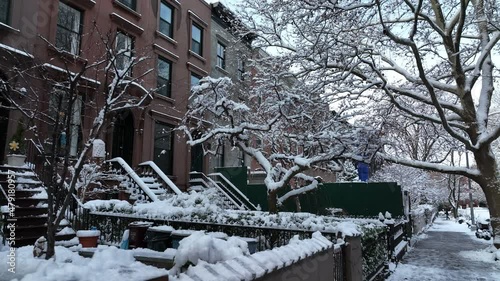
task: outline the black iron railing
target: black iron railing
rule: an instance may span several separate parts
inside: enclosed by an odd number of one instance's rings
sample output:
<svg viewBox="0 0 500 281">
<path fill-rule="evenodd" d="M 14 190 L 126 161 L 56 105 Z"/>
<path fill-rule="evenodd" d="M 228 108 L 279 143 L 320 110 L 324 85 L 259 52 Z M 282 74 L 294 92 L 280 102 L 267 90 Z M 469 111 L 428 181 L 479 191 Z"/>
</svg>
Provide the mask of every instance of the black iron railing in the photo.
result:
<svg viewBox="0 0 500 281">
<path fill-rule="evenodd" d="M 270 249 L 288 244 L 289 240 L 297 234 L 301 239 L 306 239 L 311 237 L 314 231 L 282 229 L 277 228 L 234 225 L 208 223 L 157 219 L 150 219 L 133 215 L 92 212 L 86 214 L 87 218 L 80 220 L 86 224 L 77 229 L 89 229 L 94 226 L 101 231 L 101 239 L 104 243 L 118 245 L 121 241 L 123 233 L 131 222 L 144 221 L 151 222 L 155 225 L 169 225 L 176 229 L 198 230 L 212 232 L 223 232 L 230 236 L 236 236 L 254 238 L 258 241 L 257 249 L 260 250 Z M 331 232 L 322 232 L 323 236 L 335 243 L 337 237 L 337 233 Z"/>
</svg>

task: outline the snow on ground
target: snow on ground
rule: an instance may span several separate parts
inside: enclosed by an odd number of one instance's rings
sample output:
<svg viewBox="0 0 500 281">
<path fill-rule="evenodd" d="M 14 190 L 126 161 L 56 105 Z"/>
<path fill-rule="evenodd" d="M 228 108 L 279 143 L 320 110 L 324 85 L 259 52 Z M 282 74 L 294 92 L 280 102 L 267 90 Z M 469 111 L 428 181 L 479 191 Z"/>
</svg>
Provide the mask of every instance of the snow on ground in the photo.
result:
<svg viewBox="0 0 500 281">
<path fill-rule="evenodd" d="M 495 255 L 500 255 L 500 251 L 496 250 L 492 245 L 492 240 L 488 241 L 476 238 L 473 231 L 469 229 L 466 223 L 460 224 L 453 220 L 445 220 L 442 218 L 437 218 L 433 225 L 423 234 L 417 236 L 416 242 L 395 269 L 391 266 L 394 271 L 387 280 L 390 281 L 400 281 L 404 280 L 411 281 L 429 281 L 468 280 L 496 281 L 500 280 L 500 261 L 495 260 Z"/>
<path fill-rule="evenodd" d="M 72 251 L 63 247 L 56 247 L 56 257 L 50 260 L 38 259 L 33 257 L 33 246 L 27 246 L 16 249 L 16 269 L 15 273 L 9 272 L 8 257 L 7 258 L 8 251 L 4 252 L 0 252 L 0 281 L 12 280 L 27 281 L 65 281 L 76 280 L 83 281 L 104 280 L 108 281 L 135 280 L 144 280 L 158 277 L 168 274 L 167 270 L 145 265 L 136 261 L 133 256 L 133 251 L 120 250 L 114 247 L 109 247 L 95 253 L 93 258 L 86 258 L 79 256 L 77 252 Z"/>
</svg>

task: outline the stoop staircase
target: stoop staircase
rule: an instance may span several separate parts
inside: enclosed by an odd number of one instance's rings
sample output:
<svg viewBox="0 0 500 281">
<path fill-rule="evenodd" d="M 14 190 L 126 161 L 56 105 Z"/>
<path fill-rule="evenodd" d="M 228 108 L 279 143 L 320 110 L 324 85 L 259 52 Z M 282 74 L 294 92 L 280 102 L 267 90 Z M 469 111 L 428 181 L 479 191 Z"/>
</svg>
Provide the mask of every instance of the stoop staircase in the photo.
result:
<svg viewBox="0 0 500 281">
<path fill-rule="evenodd" d="M 43 184 L 39 179 L 35 172 L 27 166 L 17 167 L 4 165 L 0 165 L 0 202 L 3 220 L 2 231 L 4 238 L 14 237 L 15 241 L 15 247 L 19 247 L 33 244 L 40 236 L 46 236 L 47 228 L 47 216 L 48 212 L 47 201 L 47 196 Z M 75 237 L 74 233 L 56 236 L 56 241 L 69 240 Z M 15 229 L 8 228 L 9 223 L 15 225 Z M 14 199 L 9 206 L 9 197 Z M 61 225 L 62 228 L 68 225 Z"/>
<path fill-rule="evenodd" d="M 190 173 L 190 186 L 189 190 L 198 191 L 207 188 L 215 188 L 220 197 L 222 198 L 225 209 L 248 210 L 258 210 L 259 208 L 252 203 L 243 193 L 228 180 L 225 176 L 220 173 L 214 173 L 206 175 L 203 173 L 194 171 Z"/>
<path fill-rule="evenodd" d="M 46 235 L 47 227 L 47 216 L 48 210 L 47 205 L 47 197 L 42 183 L 31 169 L 26 166 L 20 167 L 4 166 L 0 166 L 0 182 L 1 188 L 0 205 L 2 205 L 3 225 L 3 232 L 6 238 L 10 237 L 11 235 L 15 237 L 15 246 L 19 247 L 33 244 L 41 236 Z M 7 228 L 9 223 L 15 223 L 15 230 Z M 14 205 L 8 205 L 8 198 L 9 196 L 15 200 L 10 202 Z M 14 194 L 11 190 L 15 190 Z"/>
</svg>

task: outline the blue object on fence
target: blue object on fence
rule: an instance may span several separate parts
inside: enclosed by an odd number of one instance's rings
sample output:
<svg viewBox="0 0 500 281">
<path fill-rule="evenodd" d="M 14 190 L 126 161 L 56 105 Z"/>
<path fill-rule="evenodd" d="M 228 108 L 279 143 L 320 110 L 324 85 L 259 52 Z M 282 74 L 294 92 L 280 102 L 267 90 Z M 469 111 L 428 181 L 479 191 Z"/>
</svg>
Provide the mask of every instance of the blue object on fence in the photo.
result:
<svg viewBox="0 0 500 281">
<path fill-rule="evenodd" d="M 362 162 L 358 162 L 357 165 L 358 172 L 358 176 L 360 181 L 367 182 L 369 178 L 369 165 L 366 163 Z"/>
</svg>

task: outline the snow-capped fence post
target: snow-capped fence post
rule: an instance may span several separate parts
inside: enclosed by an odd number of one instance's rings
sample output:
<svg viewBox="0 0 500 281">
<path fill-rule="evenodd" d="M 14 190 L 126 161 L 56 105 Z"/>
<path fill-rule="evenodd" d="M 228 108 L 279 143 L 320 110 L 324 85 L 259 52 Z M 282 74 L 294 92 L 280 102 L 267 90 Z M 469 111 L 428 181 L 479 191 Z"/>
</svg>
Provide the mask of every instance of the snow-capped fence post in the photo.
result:
<svg viewBox="0 0 500 281">
<path fill-rule="evenodd" d="M 346 280 L 351 281 L 363 281 L 363 257 L 361 241 L 361 236 L 345 236 L 346 246 L 345 250 L 346 270 Z"/>
</svg>

